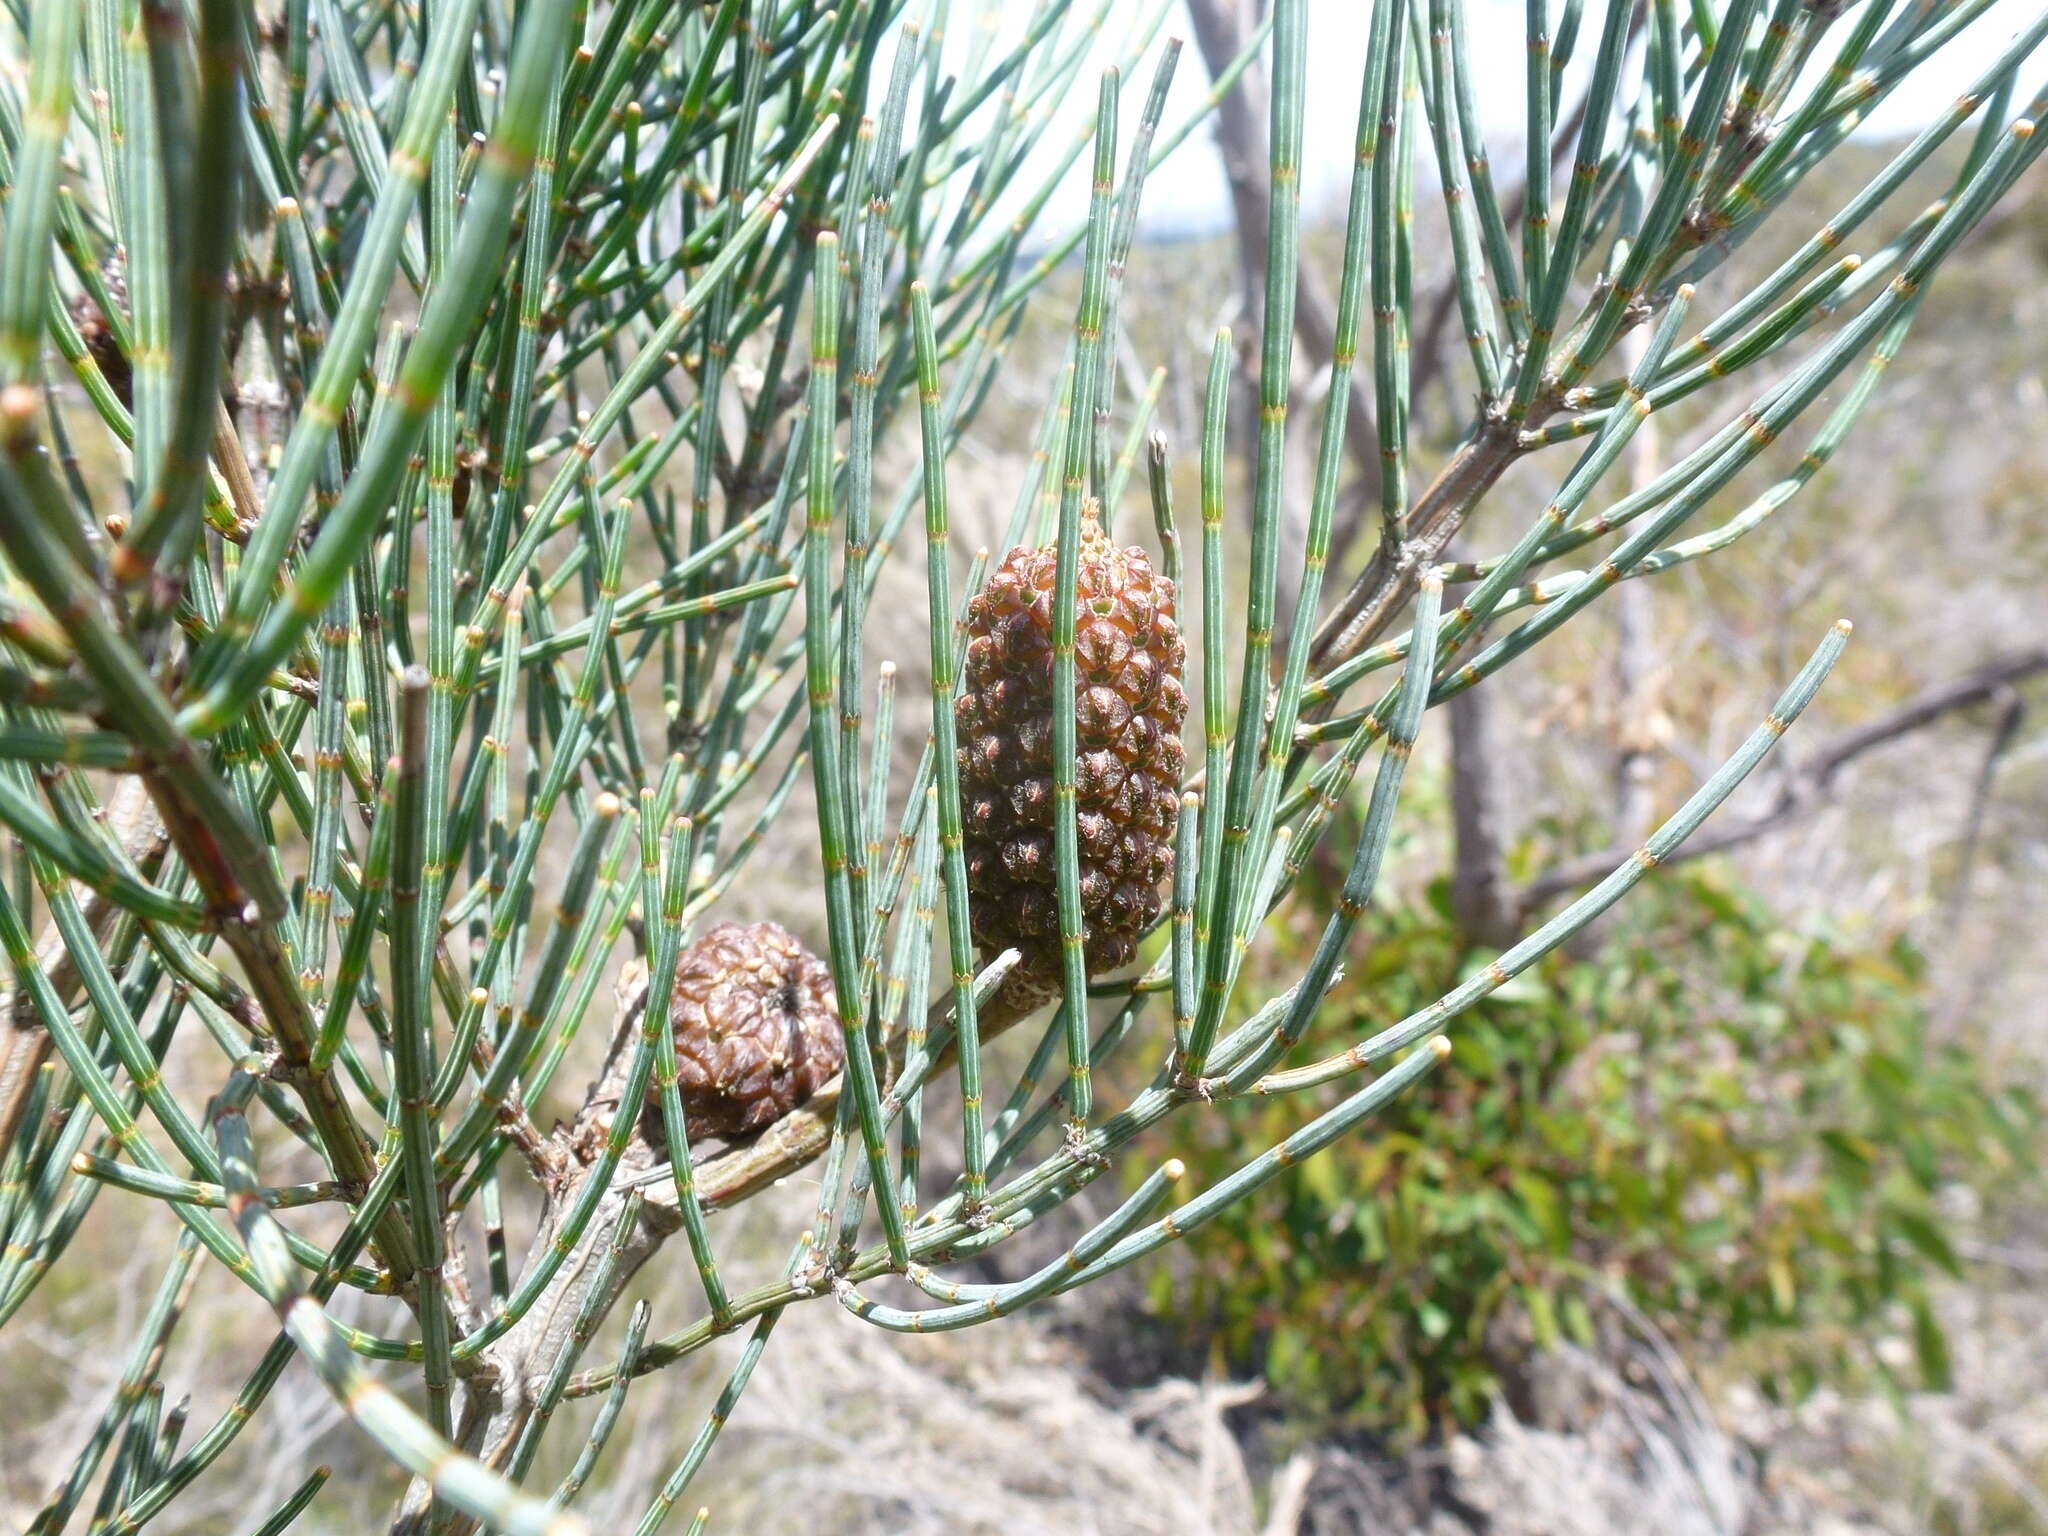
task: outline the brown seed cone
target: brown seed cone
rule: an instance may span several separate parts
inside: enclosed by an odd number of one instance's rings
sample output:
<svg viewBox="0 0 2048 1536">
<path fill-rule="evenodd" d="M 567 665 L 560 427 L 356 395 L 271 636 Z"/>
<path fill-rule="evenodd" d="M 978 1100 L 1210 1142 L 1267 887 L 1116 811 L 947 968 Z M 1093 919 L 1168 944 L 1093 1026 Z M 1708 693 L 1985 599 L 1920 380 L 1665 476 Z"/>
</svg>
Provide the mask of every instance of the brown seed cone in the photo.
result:
<svg viewBox="0 0 2048 1536">
<path fill-rule="evenodd" d="M 669 1008 L 686 1123 L 691 1136 L 743 1137 L 784 1117 L 839 1074 L 845 1056 L 829 968 L 786 930 L 773 922 L 744 925 L 727 922 L 710 929 L 680 959 Z M 650 1086 L 643 1127 L 650 1140 L 660 1141 L 659 1094 Z"/>
<path fill-rule="evenodd" d="M 1179 735 L 1187 704 L 1181 681 L 1185 648 L 1174 617 L 1174 583 L 1156 574 L 1142 548 L 1117 549 L 1102 531 L 1090 506 L 1079 551 L 1076 638 L 1076 810 L 1086 954 L 1091 972 L 1105 972 L 1128 963 L 1161 906 L 1160 885 L 1171 876 L 1184 751 Z M 956 706 L 965 850 L 976 940 L 987 955 L 1015 945 L 1023 959 L 1010 987 L 1057 996 L 1061 971 L 1054 852 L 1052 754 L 1052 616 L 1057 547 L 1013 548 L 968 608 L 965 689 Z"/>
<path fill-rule="evenodd" d="M 71 299 L 68 306 L 71 317 L 89 354 L 112 390 L 123 405 L 132 410 L 132 367 L 126 355 L 122 352 L 106 317 L 88 294 L 81 292 Z M 127 297 L 125 281 L 119 268 L 110 263 L 101 270 L 109 297 L 124 307 Z"/>
</svg>

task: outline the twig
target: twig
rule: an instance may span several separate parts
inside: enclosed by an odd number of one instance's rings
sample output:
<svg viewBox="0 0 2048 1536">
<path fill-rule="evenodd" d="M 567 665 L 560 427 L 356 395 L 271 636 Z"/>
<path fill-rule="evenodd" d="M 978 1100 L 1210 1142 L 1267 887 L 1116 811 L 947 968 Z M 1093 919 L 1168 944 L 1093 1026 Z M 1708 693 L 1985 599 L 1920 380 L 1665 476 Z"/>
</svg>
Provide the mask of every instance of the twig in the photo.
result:
<svg viewBox="0 0 2048 1536">
<path fill-rule="evenodd" d="M 1775 806 L 1744 821 L 1726 821 L 1700 834 L 1674 856 L 1673 863 L 1727 850 L 1767 834 L 1824 804 L 1833 793 L 1839 772 L 1858 757 L 1941 720 L 1948 714 L 2001 696 L 2016 683 L 2048 669 L 2048 647 L 2005 654 L 1948 683 L 1928 689 L 1906 705 L 1824 742 L 1807 762 L 1793 766 L 1782 785 Z M 1517 910 L 1525 916 L 1551 899 L 1601 878 L 1627 850 L 1610 849 L 1581 857 L 1546 873 L 1523 889 L 1516 897 Z"/>
</svg>

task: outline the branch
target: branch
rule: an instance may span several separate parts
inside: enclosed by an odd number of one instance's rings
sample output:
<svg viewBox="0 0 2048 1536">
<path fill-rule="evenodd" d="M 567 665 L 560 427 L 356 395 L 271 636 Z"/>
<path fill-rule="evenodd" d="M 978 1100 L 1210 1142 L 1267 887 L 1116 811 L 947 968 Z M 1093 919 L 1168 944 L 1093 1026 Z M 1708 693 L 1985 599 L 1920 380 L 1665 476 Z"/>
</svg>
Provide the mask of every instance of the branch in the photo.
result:
<svg viewBox="0 0 2048 1536">
<path fill-rule="evenodd" d="M 2016 688 L 2006 687 L 1995 693 L 1998 710 L 1973 783 L 1948 906 L 1952 930 L 1967 904 L 1977 857 L 1980 850 L 1985 819 L 2000 762 L 2016 738 L 2026 713 L 2025 701 Z"/>
<path fill-rule="evenodd" d="M 1856 758 L 1934 723 L 1953 712 L 1996 698 L 2018 681 L 2048 670 L 2048 647 L 2036 647 L 1999 656 L 1957 679 L 1927 690 L 1905 706 L 1841 734 L 1822 744 L 1809 763 L 1793 766 L 1772 809 L 1743 821 L 1727 821 L 1693 838 L 1666 862 L 1687 860 L 1747 843 L 1819 807 L 1831 798 L 1839 772 Z M 1581 857 L 1545 874 L 1517 895 L 1517 905 L 1524 916 L 1554 897 L 1599 880 L 1630 852 L 1626 849 L 1610 849 Z"/>
</svg>

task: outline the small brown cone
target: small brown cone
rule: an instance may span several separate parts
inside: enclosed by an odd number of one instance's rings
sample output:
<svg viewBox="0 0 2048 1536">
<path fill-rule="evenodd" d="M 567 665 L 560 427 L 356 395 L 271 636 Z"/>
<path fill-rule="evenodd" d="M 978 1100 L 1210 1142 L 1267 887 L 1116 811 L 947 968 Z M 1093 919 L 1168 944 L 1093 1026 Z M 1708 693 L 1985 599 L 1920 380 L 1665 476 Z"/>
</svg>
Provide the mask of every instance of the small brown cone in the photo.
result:
<svg viewBox="0 0 2048 1536">
<path fill-rule="evenodd" d="M 687 1130 L 693 1136 L 744 1137 L 780 1119 L 814 1095 L 840 1071 L 845 1056 L 829 968 L 786 930 L 770 921 L 746 926 L 728 922 L 708 930 L 680 959 L 669 1006 Z M 651 1140 L 660 1138 L 659 1095 L 650 1087 L 644 1127 Z"/>
</svg>

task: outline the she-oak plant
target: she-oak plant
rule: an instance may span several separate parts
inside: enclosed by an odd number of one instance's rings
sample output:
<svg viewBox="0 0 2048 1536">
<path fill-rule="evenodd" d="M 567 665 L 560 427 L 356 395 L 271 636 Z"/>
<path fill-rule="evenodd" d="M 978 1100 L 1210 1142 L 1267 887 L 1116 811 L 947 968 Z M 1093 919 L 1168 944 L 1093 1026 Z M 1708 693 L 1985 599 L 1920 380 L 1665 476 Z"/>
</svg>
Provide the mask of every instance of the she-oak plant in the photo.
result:
<svg viewBox="0 0 2048 1536">
<path fill-rule="evenodd" d="M 1455 1017 L 1618 900 L 1732 791 L 1812 698 L 1847 637 L 1832 630 L 1736 755 L 1609 877 L 1428 1007 L 1326 1061 L 1295 1059 L 1373 890 L 1427 709 L 1502 670 L 1617 583 L 1718 551 L 1787 505 L 1837 447 L 1908 333 L 1923 284 L 2040 152 L 2015 76 L 2048 29 L 2043 13 L 1855 197 L 1753 289 L 1726 292 L 1721 264 L 1876 107 L 1991 0 L 1530 1 L 1522 190 L 1506 196 L 1482 135 L 1463 0 L 1373 0 L 1330 360 L 1291 631 L 1275 636 L 1294 343 L 1307 4 L 1278 0 L 1248 51 L 1269 50 L 1271 188 L 1251 505 L 1228 515 L 1223 452 L 1233 353 L 1219 336 L 1206 383 L 1196 639 L 1205 739 L 1186 786 L 1168 911 L 1140 975 L 1085 974 L 1071 792 L 1057 800 L 1064 995 L 1022 1073 L 1004 1082 L 980 1047 L 1021 1018 L 1000 984 L 1015 957 L 974 954 L 951 720 L 959 616 L 986 566 L 950 548 L 947 468 L 1046 277 L 1079 248 L 1081 304 L 1005 543 L 1055 541 L 1070 578 L 1088 497 L 1121 529 L 1145 412 L 1113 398 L 1119 306 L 1146 171 L 1200 121 L 1167 122 L 1162 0 L 1049 0 L 961 17 L 943 0 L 389 4 L 355 0 L 4 0 L 12 67 L 0 80 L 0 712 L 0 929 L 15 979 L 0 1050 L 0 1322 L 19 1318 L 97 1201 L 162 1202 L 182 1225 L 107 1408 L 29 1528 L 136 1531 L 224 1455 L 297 1353 L 412 1483 L 393 1530 L 565 1532 L 633 1383 L 740 1328 L 750 1335 L 726 1388 L 637 1525 L 655 1531 L 683 1499 L 786 1307 L 816 1297 L 892 1331 L 978 1325 L 1143 1258 L 1347 1132 L 1440 1060 Z M 807 773 L 847 1072 L 750 1142 L 691 1148 L 663 1006 L 680 951 L 706 916 L 747 917 L 734 881 Z M 1065 1206 L 1166 1116 L 1343 1081 L 1360 1085 L 1209 1189 L 1182 1195 L 1169 1162 L 1048 1266 L 998 1285 L 943 1274 Z M 1440 192 L 1476 407 L 1440 473 L 1410 484 L 1409 355 L 1417 181 Z M 187 1437 L 159 1376 L 193 1270 L 264 1296 L 283 1329 L 220 1417 Z M 889 772 L 894 670 L 865 645 L 870 595 L 921 505 L 928 567 L 932 742 L 907 783 Z M 1238 971 L 1377 751 L 1361 838 L 1305 974 L 1276 999 L 1239 998 Z M 735 1293 L 721 1272 L 713 1216 L 816 1158 L 822 1195 L 779 1283 Z M 1361 344 L 1381 457 L 1378 548 L 1332 600 L 1323 589 Z M 1711 387 L 1729 398 L 1721 423 L 1652 484 L 1603 498 L 1603 477 L 1652 411 Z M 697 1318 L 631 1316 L 615 1359 L 580 1359 L 631 1275 L 679 1231 L 703 1286 Z M 1072 581 L 1053 613 L 1055 784 L 1073 786 Z M 1481 515 L 1504 472 L 1553 451 L 1549 505 L 1518 535 Z M 1091 122 L 1059 153 L 1052 118 L 1101 35 L 1124 39 Z M 1093 164 L 1087 224 L 1022 260 L 1052 189 L 1085 153 Z M 569 1125 L 543 1134 L 531 1116 L 577 1047 L 606 1063 Z M 1166 444 L 1150 440 L 1149 502 L 1169 578 L 1183 575 Z M 1721 493 L 1790 431 L 1806 453 L 1745 507 Z M 1101 1103 L 1093 1068 L 1122 1051 L 1159 1064 L 1128 1103 Z M 877 444 L 915 413 L 922 475 L 878 478 Z M 559 1486 L 526 1481 L 550 1428 L 582 1446 Z M 248 1528 L 282 1532 L 320 1498 L 318 1469 L 281 1508 L 245 1510 Z M 324 1177 L 268 1184 L 263 1160 L 295 1141 Z M 934 1124 L 922 1089 L 957 1072 L 960 1126 Z M 1936 163 L 1954 175 L 1935 203 L 1901 206 L 1908 179 Z M 646 980 L 600 1003 L 599 976 L 630 948 Z M 380 1331 L 343 1323 L 330 1302 L 387 1296 Z M 955 1138 L 963 1175 L 939 1188 L 919 1149 Z M 672 1159 L 637 1130 L 651 1093 Z M 294 1212 L 338 1208 L 317 1242 Z M 1499 551 L 1447 565 L 1452 537 Z M 1649 334 L 1625 377 L 1615 343 Z"/>
</svg>

